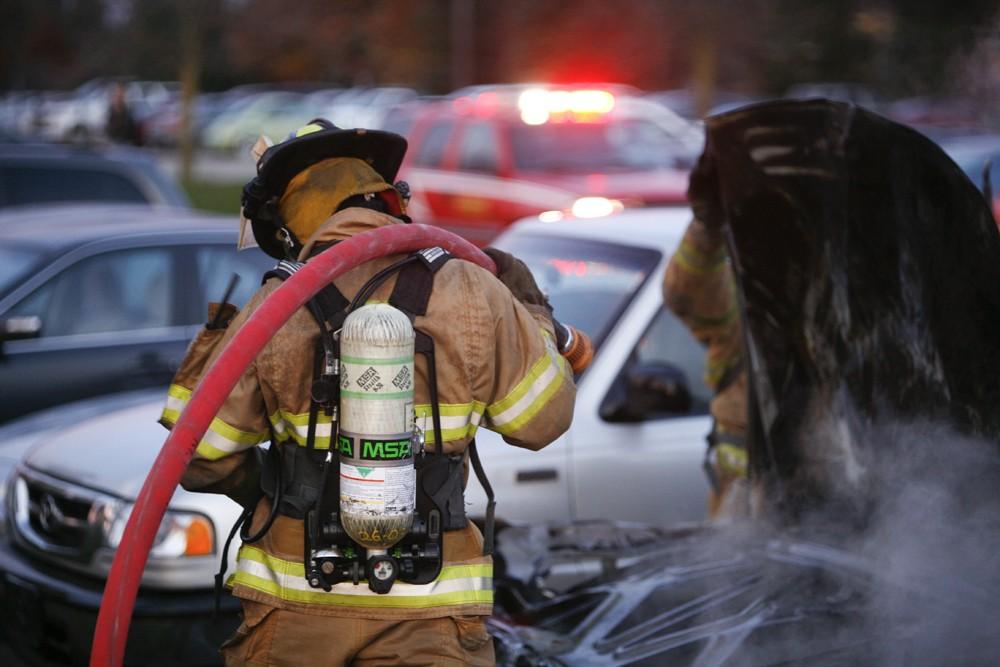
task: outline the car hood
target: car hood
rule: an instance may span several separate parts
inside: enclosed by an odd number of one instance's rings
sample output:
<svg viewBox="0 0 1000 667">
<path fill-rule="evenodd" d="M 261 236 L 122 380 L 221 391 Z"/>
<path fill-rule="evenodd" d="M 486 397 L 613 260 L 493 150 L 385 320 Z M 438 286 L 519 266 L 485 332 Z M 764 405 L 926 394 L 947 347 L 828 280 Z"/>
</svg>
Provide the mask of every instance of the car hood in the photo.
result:
<svg viewBox="0 0 1000 667">
<path fill-rule="evenodd" d="M 577 193 L 581 196 L 599 196 L 640 202 L 644 204 L 681 203 L 686 202 L 687 172 L 667 169 L 652 171 L 633 171 L 614 173 L 567 174 L 524 175 L 531 180 L 554 187 Z"/>
<path fill-rule="evenodd" d="M 157 421 L 163 405 L 163 390 L 104 397 L 72 406 L 76 419 L 60 419 L 56 423 L 18 439 L 20 446 L 28 449 L 23 459 L 26 465 L 40 472 L 130 500 L 136 497 L 168 433 Z"/>
</svg>

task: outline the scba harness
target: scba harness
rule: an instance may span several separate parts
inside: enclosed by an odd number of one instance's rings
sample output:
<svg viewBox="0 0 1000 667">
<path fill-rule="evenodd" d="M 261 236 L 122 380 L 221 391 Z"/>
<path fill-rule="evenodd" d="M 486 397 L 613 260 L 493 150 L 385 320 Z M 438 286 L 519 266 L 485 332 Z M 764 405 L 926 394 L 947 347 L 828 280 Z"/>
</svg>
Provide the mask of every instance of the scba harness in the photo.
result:
<svg viewBox="0 0 1000 667">
<path fill-rule="evenodd" d="M 279 514 L 304 521 L 304 552 L 305 578 L 311 587 L 330 591 L 334 584 L 366 580 L 371 591 L 388 594 L 396 580 L 425 585 L 437 579 L 443 564 L 443 532 L 465 529 L 468 521 L 464 506 L 464 454 L 444 454 L 433 339 L 414 327 L 414 352 L 426 357 L 435 451 L 425 450 L 423 433 L 413 424 L 411 432 L 386 439 L 366 439 L 341 430 L 344 416 L 341 412 L 342 394 L 347 392 L 346 358 L 341 353 L 341 333 L 348 315 L 357 311 L 390 276 L 399 274 L 388 303 L 407 317 L 411 326 L 426 313 L 435 274 L 453 256 L 437 247 L 411 254 L 375 274 L 349 302 L 331 283 L 307 304 L 321 331 L 316 350 L 307 434 L 304 448 L 291 440 L 278 444 L 274 436 L 263 466 L 261 487 L 271 501 L 272 511 L 257 534 L 249 534 L 249 521 L 242 522 L 241 537 L 247 544 L 260 540 Z M 386 529 L 406 533 L 398 542 L 395 534 L 370 534 L 349 525 L 347 530 L 342 505 L 341 471 L 404 465 L 411 459 L 416 476 L 415 506 L 405 526 Z M 470 462 L 488 498 L 483 553 L 492 553 L 494 498 L 473 440 L 469 446 Z M 285 259 L 263 277 L 285 280 L 304 265 Z M 316 447 L 318 438 L 329 443 L 326 449 Z M 374 548 L 370 545 L 386 543 L 386 548 Z"/>
</svg>

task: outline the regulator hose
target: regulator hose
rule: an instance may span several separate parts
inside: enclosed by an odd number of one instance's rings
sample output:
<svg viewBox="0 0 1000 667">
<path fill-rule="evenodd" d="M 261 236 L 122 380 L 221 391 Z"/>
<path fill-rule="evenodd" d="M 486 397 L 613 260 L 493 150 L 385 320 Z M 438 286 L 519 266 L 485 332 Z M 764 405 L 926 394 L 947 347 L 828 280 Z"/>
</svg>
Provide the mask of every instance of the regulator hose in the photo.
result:
<svg viewBox="0 0 1000 667">
<path fill-rule="evenodd" d="M 495 273 L 496 269 L 492 260 L 465 239 L 439 228 L 416 223 L 383 227 L 356 235 L 315 256 L 271 294 L 246 321 L 202 379 L 166 440 L 136 500 L 108 576 L 96 625 L 90 661 L 91 666 L 119 667 L 123 661 L 130 622 L 141 577 L 157 532 L 170 500 L 197 446 L 211 422 L 245 370 L 264 346 L 298 309 L 335 278 L 364 263 L 383 256 L 405 253 L 436 246 Z"/>
</svg>

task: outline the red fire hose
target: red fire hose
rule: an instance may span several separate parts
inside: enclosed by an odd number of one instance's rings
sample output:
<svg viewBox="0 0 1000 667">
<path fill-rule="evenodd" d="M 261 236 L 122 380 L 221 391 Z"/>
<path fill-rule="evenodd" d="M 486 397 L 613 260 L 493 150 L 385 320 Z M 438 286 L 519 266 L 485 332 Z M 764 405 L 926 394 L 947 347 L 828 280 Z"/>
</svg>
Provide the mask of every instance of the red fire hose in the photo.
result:
<svg viewBox="0 0 1000 667">
<path fill-rule="evenodd" d="M 491 259 L 474 246 L 460 237 L 435 227 L 415 224 L 388 226 L 360 234 L 342 242 L 312 259 L 268 297 L 238 331 L 203 378 L 164 444 L 136 500 L 107 580 L 95 631 L 90 663 L 92 667 L 103 666 L 117 667 L 122 664 L 131 617 L 140 580 L 154 539 L 170 500 L 201 438 L 242 374 L 264 346 L 298 309 L 333 279 L 374 258 L 437 246 L 444 248 L 458 257 L 475 263 L 495 273 L 496 269 Z"/>
</svg>

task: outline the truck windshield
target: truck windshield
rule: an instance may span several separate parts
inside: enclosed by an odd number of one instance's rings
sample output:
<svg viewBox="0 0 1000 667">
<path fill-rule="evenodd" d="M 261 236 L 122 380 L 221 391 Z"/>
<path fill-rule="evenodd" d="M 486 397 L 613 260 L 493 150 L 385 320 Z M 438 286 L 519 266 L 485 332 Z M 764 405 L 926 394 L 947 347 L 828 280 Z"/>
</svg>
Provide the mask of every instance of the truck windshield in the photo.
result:
<svg viewBox="0 0 1000 667">
<path fill-rule="evenodd" d="M 661 260 L 661 253 L 651 248 L 640 248 L 582 239 L 568 239 L 536 234 L 522 234 L 514 233 L 505 236 L 497 246 L 523 260 L 532 272 L 540 289 L 547 294 L 557 319 L 580 329 L 589 334 L 596 348 L 600 345 L 639 289 Z"/>
<path fill-rule="evenodd" d="M 652 122 L 642 119 L 619 119 L 598 122 L 551 122 L 538 125 L 511 123 L 511 137 L 515 169 L 522 171 L 538 171 L 562 173 L 579 173 L 665 169 L 677 167 L 682 158 L 680 146 L 667 132 Z"/>
</svg>

